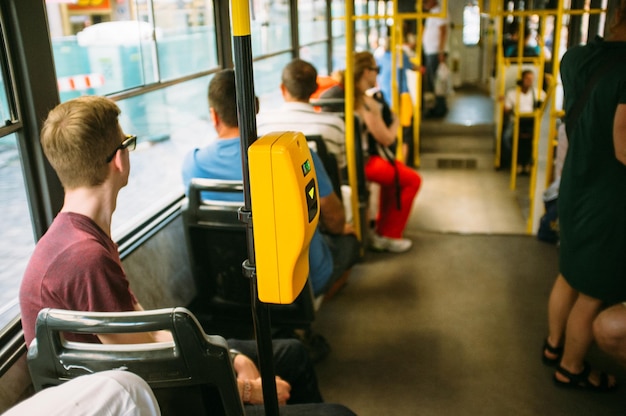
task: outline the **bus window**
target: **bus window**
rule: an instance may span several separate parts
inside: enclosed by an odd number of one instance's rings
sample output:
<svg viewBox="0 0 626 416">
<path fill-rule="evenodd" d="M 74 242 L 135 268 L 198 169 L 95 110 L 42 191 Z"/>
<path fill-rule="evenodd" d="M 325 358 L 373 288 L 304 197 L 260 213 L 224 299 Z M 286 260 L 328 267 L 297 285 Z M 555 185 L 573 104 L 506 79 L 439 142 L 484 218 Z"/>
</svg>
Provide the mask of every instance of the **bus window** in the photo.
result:
<svg viewBox="0 0 626 416">
<path fill-rule="evenodd" d="M 203 0 L 191 2 L 176 2 L 156 0 L 134 4 L 128 0 L 119 1 L 113 6 L 107 1 L 86 0 L 73 4 L 50 2 L 46 5 L 61 102 L 82 95 L 105 95 L 214 69 L 218 66 L 213 0 Z"/>
<path fill-rule="evenodd" d="M 154 0 L 155 16 L 155 26 L 159 28 L 162 39 L 157 39 L 157 46 L 160 76 L 160 80 L 169 80 L 218 67 L 216 31 L 212 0 L 204 0 L 189 2 L 173 2 L 165 0 Z"/>
<path fill-rule="evenodd" d="M 0 216 L 0 256 L 3 265 L 0 271 L 0 280 L 2 287 L 0 295 L 0 327 L 5 327 L 16 314 L 17 300 L 20 282 L 31 253 L 34 247 L 34 234 L 32 228 L 22 167 L 17 144 L 17 137 L 14 133 L 0 138 L 0 212 L 3 212 Z"/>
<path fill-rule="evenodd" d="M 292 59 L 290 52 L 277 55 L 254 62 L 254 79 L 255 93 L 260 99 L 260 107 L 266 109 L 276 105 L 280 106 L 283 102 L 282 95 L 280 89 L 282 70 Z"/>
<path fill-rule="evenodd" d="M 12 86 L 13 75 L 8 59 L 8 46 L 5 42 L 7 38 L 4 25 L 0 23 L 1 37 L 3 43 L 0 52 L 0 116 L 2 121 L 0 125 L 0 213 L 0 261 L 2 265 L 0 272 L 0 328 L 3 328 L 12 321 L 19 312 L 17 298 L 22 275 L 34 246 L 34 231 L 29 210 L 29 204 L 24 173 L 24 168 L 20 157 L 19 138 L 15 131 L 20 122 Z M 2 18 L 5 16 L 0 16 L 0 22 L 3 23 Z"/>
<path fill-rule="evenodd" d="M 298 26 L 300 45 L 303 45 L 318 41 L 327 39 L 326 2 L 318 0 L 298 0 L 298 15 L 299 26 Z"/>
<path fill-rule="evenodd" d="M 283 51 L 292 49 L 291 38 L 290 9 L 289 2 L 284 0 L 253 0 L 251 11 L 251 31 L 252 53 L 253 57 L 257 57 Z"/>
<path fill-rule="evenodd" d="M 463 41 L 464 45 L 468 46 L 472 46 L 477 45 L 480 39 L 480 8 L 476 5 L 468 5 L 464 7 L 463 16 Z"/>
<path fill-rule="evenodd" d="M 298 0 L 298 16 L 299 24 L 298 28 L 300 49 L 300 58 L 309 62 L 314 63 L 317 70 L 320 75 L 328 75 L 328 66 L 327 57 L 328 43 L 326 13 L 326 4 L 325 0 Z"/>
<path fill-rule="evenodd" d="M 345 68 L 346 52 L 345 46 L 346 42 L 346 38 L 345 19 L 345 1 L 341 0 L 332 0 L 331 7 L 331 15 L 332 19 L 331 23 L 332 27 L 333 44 L 332 53 L 332 64 L 331 71 Z"/>
</svg>

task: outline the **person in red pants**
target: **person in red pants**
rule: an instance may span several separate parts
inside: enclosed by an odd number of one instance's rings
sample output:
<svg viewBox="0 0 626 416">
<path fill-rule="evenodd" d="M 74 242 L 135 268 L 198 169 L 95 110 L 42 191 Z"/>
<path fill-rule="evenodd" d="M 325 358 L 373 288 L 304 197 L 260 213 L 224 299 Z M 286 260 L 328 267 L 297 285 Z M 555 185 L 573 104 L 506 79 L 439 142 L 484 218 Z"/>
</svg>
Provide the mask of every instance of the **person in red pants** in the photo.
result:
<svg viewBox="0 0 626 416">
<path fill-rule="evenodd" d="M 376 86 L 379 68 L 373 55 L 367 51 L 354 54 L 354 83 L 355 87 L 354 112 L 361 118 L 364 146 L 367 150 L 369 156 L 365 165 L 366 180 L 380 184 L 380 198 L 375 230 L 370 237 L 370 245 L 374 250 L 394 252 L 405 252 L 411 248 L 412 240 L 402 237 L 412 209 L 414 199 L 417 194 L 422 182 L 420 175 L 400 161 L 395 159 L 396 134 L 400 122 L 398 118 L 392 114 L 379 92 L 372 95 L 366 93 Z M 326 98 L 336 97 L 338 93 L 343 95 L 343 88 L 339 85 L 331 89 L 321 97 Z"/>
</svg>

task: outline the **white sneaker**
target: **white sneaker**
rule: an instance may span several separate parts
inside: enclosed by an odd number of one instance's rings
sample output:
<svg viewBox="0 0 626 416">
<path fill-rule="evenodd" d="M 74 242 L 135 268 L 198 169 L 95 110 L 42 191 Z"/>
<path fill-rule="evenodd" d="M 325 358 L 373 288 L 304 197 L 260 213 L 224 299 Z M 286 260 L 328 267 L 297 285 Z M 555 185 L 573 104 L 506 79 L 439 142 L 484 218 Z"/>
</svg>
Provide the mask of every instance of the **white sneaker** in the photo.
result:
<svg viewBox="0 0 626 416">
<path fill-rule="evenodd" d="M 370 247 L 375 250 L 378 251 L 386 251 L 387 249 L 387 243 L 386 238 L 383 237 L 374 232 L 370 232 Z"/>
<path fill-rule="evenodd" d="M 408 239 L 402 238 L 391 238 L 380 236 L 374 232 L 371 236 L 371 240 L 370 244 L 373 249 L 380 251 L 387 251 L 395 253 L 400 253 L 408 251 L 412 246 L 412 241 Z"/>
<path fill-rule="evenodd" d="M 394 238 L 386 238 L 388 242 L 387 250 L 396 253 L 400 253 L 408 251 L 412 246 L 412 241 L 408 239 L 404 238 L 392 239 Z"/>
</svg>

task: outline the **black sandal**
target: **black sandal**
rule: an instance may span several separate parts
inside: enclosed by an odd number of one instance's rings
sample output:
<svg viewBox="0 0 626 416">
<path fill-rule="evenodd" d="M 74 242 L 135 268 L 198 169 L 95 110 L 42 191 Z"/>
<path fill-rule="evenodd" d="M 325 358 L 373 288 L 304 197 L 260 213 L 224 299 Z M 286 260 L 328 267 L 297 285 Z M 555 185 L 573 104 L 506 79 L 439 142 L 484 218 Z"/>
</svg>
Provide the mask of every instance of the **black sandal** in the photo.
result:
<svg viewBox="0 0 626 416">
<path fill-rule="evenodd" d="M 606 392 L 616 388 L 618 384 L 609 385 L 609 378 L 607 374 L 603 372 L 600 373 L 600 385 L 595 385 L 588 379 L 591 372 L 591 366 L 585 361 L 583 370 L 580 373 L 576 374 L 571 373 L 560 366 L 557 365 L 556 372 L 568 378 L 568 381 L 562 381 L 557 378 L 555 373 L 553 380 L 558 387 L 581 389 L 599 392 Z"/>
<path fill-rule="evenodd" d="M 542 360 L 545 365 L 552 366 L 557 365 L 560 361 L 563 351 L 563 347 L 561 346 L 557 347 L 553 347 L 553 346 L 549 344 L 548 339 L 546 338 L 543 345 L 542 356 Z M 547 352 L 556 356 L 555 358 L 551 358 L 546 356 L 546 352 Z"/>
</svg>

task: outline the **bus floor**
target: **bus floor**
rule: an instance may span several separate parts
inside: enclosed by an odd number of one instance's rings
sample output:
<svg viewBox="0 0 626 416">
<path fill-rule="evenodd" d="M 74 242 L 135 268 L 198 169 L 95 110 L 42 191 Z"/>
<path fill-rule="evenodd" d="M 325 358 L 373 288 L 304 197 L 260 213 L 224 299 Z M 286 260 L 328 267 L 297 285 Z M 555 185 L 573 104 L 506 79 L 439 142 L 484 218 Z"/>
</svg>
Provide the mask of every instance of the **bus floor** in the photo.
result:
<svg viewBox="0 0 626 416">
<path fill-rule="evenodd" d="M 509 191 L 508 172 L 493 170 L 493 154 L 471 143 L 480 141 L 480 135 L 460 136 L 452 130 L 440 139 L 470 143 L 462 155 L 479 160 L 472 169 L 446 169 L 446 163 L 432 162 L 450 157 L 451 153 L 432 149 L 423 155 L 419 172 L 424 180 L 404 236 L 413 239 L 414 245 L 409 252 L 401 254 L 367 252 L 363 262 L 354 267 L 346 286 L 318 310 L 314 329 L 327 338 L 332 351 L 317 367 L 320 385 L 326 401 L 344 403 L 361 416 L 403 415 L 622 415 L 626 406 L 626 395 L 619 391 L 607 394 L 559 389 L 552 382 L 553 369 L 544 365 L 540 358 L 542 344 L 547 332 L 547 303 L 550 290 L 558 271 L 558 248 L 525 233 L 523 190 Z M 614 373 L 622 383 L 626 383 L 626 371 L 593 346 L 588 358 L 595 367 Z"/>
</svg>

